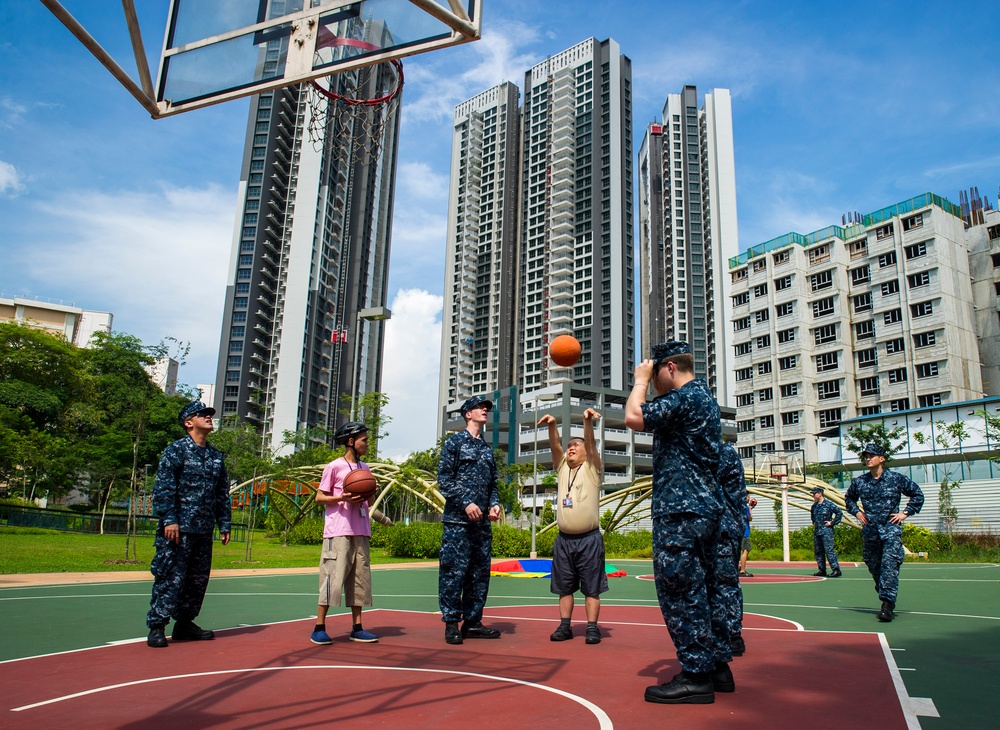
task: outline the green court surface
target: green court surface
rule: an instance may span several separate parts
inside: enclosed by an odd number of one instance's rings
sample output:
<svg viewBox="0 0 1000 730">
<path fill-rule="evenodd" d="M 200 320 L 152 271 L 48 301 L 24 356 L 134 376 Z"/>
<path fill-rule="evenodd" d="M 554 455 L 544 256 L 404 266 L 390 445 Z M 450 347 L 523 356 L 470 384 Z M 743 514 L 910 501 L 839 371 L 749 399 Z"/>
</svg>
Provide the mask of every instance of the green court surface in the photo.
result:
<svg viewBox="0 0 1000 730">
<path fill-rule="evenodd" d="M 781 576 L 807 576 L 815 569 L 801 565 L 790 568 L 750 567 L 756 577 L 743 583 L 746 612 L 774 616 L 797 622 L 807 631 L 883 632 L 910 698 L 927 698 L 929 711 L 919 718 L 921 728 L 996 728 L 1000 702 L 1000 564 L 906 564 L 902 571 L 896 620 L 887 624 L 875 620 L 879 603 L 865 567 L 845 568 L 843 578 L 794 582 L 769 582 Z M 0 662 L 143 638 L 149 598 L 150 581 L 68 584 L 0 589 Z M 214 577 L 198 624 L 219 628 L 308 619 L 316 615 L 316 576 L 312 574 Z M 432 566 L 417 568 L 378 568 L 373 574 L 376 608 L 434 612 L 437 608 L 437 568 Z M 656 605 L 653 581 L 638 579 L 653 572 L 650 561 L 615 561 L 616 566 L 628 572 L 628 577 L 610 579 L 610 590 L 602 597 L 606 605 Z M 548 579 L 492 578 L 488 608 L 507 605 L 549 605 L 556 625 L 556 599 L 548 592 Z M 835 694 L 839 679 L 817 665 L 813 674 L 802 678 L 803 683 L 819 684 Z M 844 696 L 844 723 L 865 728 L 864 719 L 850 715 L 851 697 Z M 673 658 L 673 648 L 664 628 L 663 654 Z M 303 643 L 308 642 L 309 623 L 303 623 Z M 753 635 L 747 635 L 748 653 L 753 651 Z M 68 668 L 72 666 L 72 654 L 66 656 Z"/>
</svg>

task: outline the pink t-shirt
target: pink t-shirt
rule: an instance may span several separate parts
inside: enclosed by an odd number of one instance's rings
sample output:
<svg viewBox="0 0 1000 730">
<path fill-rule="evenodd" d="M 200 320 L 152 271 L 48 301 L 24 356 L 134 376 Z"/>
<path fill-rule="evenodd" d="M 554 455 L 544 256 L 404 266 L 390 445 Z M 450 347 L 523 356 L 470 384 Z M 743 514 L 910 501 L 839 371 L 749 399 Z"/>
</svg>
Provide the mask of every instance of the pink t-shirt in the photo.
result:
<svg viewBox="0 0 1000 730">
<path fill-rule="evenodd" d="M 371 536 L 368 501 L 352 503 L 343 501 L 325 504 L 325 513 L 324 538 L 347 536 Z M 370 471 L 368 465 L 362 462 L 352 465 L 342 457 L 328 464 L 324 469 L 319 487 L 320 491 L 336 496 L 343 494 L 342 482 L 348 472 L 358 468 Z"/>
</svg>

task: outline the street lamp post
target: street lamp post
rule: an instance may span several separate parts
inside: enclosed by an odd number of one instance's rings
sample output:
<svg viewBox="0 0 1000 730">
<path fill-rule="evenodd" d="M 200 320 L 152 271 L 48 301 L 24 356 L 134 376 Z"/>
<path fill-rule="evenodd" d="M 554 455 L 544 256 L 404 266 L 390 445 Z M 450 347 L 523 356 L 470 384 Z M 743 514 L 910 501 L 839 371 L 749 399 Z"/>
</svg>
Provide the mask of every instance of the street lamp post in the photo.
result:
<svg viewBox="0 0 1000 730">
<path fill-rule="evenodd" d="M 534 432 L 533 453 L 532 509 L 531 520 L 531 542 L 530 559 L 537 559 L 536 540 L 537 500 L 537 486 L 538 482 L 537 475 L 538 429 L 538 411 L 540 402 L 550 402 L 557 399 L 558 396 L 552 393 L 536 393 L 534 397 L 534 413 L 533 428 Z"/>
<path fill-rule="evenodd" d="M 391 318 L 391 311 L 385 307 L 373 307 L 358 311 L 355 333 L 355 345 L 354 352 L 351 409 L 351 421 L 357 420 L 357 412 L 358 385 L 360 366 L 359 360 L 360 350 L 360 336 L 362 320 L 373 321 L 383 321 Z"/>
</svg>

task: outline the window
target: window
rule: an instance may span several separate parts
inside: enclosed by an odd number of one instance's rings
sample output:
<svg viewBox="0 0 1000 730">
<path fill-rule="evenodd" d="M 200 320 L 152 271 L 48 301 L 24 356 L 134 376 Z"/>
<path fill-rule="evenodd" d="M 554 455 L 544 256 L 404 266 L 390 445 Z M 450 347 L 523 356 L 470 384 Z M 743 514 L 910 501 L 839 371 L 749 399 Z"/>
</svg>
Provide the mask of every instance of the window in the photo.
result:
<svg viewBox="0 0 1000 730">
<path fill-rule="evenodd" d="M 743 293 L 736 295 L 732 297 L 732 303 L 734 307 L 745 305 L 749 303 L 749 292 L 743 292 Z"/>
<path fill-rule="evenodd" d="M 737 396 L 737 407 L 743 407 L 752 406 L 754 403 L 754 393 L 749 393 L 751 394 L 746 394 Z"/>
<path fill-rule="evenodd" d="M 754 446 L 748 446 L 744 447 L 738 447 L 738 452 L 741 459 L 750 459 L 754 458 L 755 448 Z"/>
<path fill-rule="evenodd" d="M 753 262 L 753 272 L 756 273 L 766 270 L 766 260 L 761 259 Z"/>
<path fill-rule="evenodd" d="M 936 333 L 932 331 L 930 332 L 920 333 L 913 335 L 914 345 L 915 349 L 917 349 L 932 346 L 936 344 Z"/>
<path fill-rule="evenodd" d="M 910 305 L 911 317 L 916 318 L 933 315 L 933 303 L 930 301 Z"/>
<path fill-rule="evenodd" d="M 748 380 L 752 378 L 752 368 L 744 368 L 742 369 L 737 369 L 735 374 L 737 381 Z"/>
<path fill-rule="evenodd" d="M 783 304 L 778 304 L 775 308 L 777 318 L 789 315 L 794 312 L 794 302 L 788 302 Z"/>
<path fill-rule="evenodd" d="M 889 405 L 892 412 L 895 412 L 909 410 L 910 406 L 909 399 L 907 398 L 903 398 L 890 401 Z"/>
<path fill-rule="evenodd" d="M 792 276 L 788 275 L 777 279 L 774 281 L 774 285 L 775 291 L 781 291 L 790 288 L 792 284 Z"/>
<path fill-rule="evenodd" d="M 773 254 L 772 259 L 774 265 L 777 265 L 789 262 L 790 260 L 790 253 L 787 249 Z"/>
<path fill-rule="evenodd" d="M 856 286 L 870 282 L 870 267 L 866 265 L 851 270 L 851 278 L 852 286 Z"/>
<path fill-rule="evenodd" d="M 833 270 L 828 270 L 817 274 L 811 275 L 810 279 L 811 283 L 811 288 L 813 292 L 829 288 L 833 286 Z"/>
<path fill-rule="evenodd" d="M 947 395 L 946 393 L 933 393 L 935 394 L 930 394 L 918 396 L 918 405 L 921 407 L 929 407 L 941 405 Z"/>
<path fill-rule="evenodd" d="M 859 415 L 863 416 L 867 416 L 876 415 L 881 413 L 881 405 L 875 405 L 873 406 L 867 406 L 861 407 Z"/>
<path fill-rule="evenodd" d="M 745 433 L 754 431 L 755 421 L 754 419 L 746 419 L 748 420 L 738 421 L 737 426 L 738 433 Z"/>
<path fill-rule="evenodd" d="M 859 390 L 860 396 L 874 396 L 879 394 L 879 377 L 877 375 L 858 380 Z"/>
<path fill-rule="evenodd" d="M 816 301 L 812 303 L 813 317 L 818 318 L 829 315 L 834 313 L 834 297 L 828 297 Z"/>
<path fill-rule="evenodd" d="M 893 224 L 889 223 L 876 229 L 876 239 L 881 240 L 892 237 L 894 231 Z"/>
<path fill-rule="evenodd" d="M 777 333 L 777 338 L 779 343 L 786 343 L 791 342 L 795 340 L 795 328 L 790 329 L 782 330 Z"/>
<path fill-rule="evenodd" d="M 889 266 L 895 265 L 897 261 L 896 253 L 893 251 L 879 256 L 878 263 L 880 268 L 885 268 Z"/>
<path fill-rule="evenodd" d="M 246 309 L 248 306 L 248 297 L 234 297 L 234 308 L 241 309 Z"/>
<path fill-rule="evenodd" d="M 748 279 L 748 272 L 746 268 L 743 268 L 736 271 L 732 272 L 731 276 L 733 283 L 740 281 Z"/>
<path fill-rule="evenodd" d="M 855 324 L 855 332 L 856 340 L 861 340 L 875 337 L 874 320 L 868 320 L 861 322 Z"/>
<path fill-rule="evenodd" d="M 800 411 L 796 411 L 792 412 L 781 413 L 781 420 L 783 425 L 797 425 L 800 421 Z"/>
<path fill-rule="evenodd" d="M 773 388 L 766 388 L 758 391 L 757 395 L 759 402 L 768 402 L 773 400 Z"/>
<path fill-rule="evenodd" d="M 769 320 L 769 311 L 766 309 L 755 312 L 755 321 L 760 324 Z"/>
<path fill-rule="evenodd" d="M 874 367 L 877 363 L 877 352 L 876 348 L 862 350 L 857 352 L 858 368 L 869 367 Z"/>
<path fill-rule="evenodd" d="M 897 338 L 887 341 L 885 344 L 887 354 L 895 354 L 905 352 L 905 340 L 902 338 Z"/>
<path fill-rule="evenodd" d="M 788 440 L 782 441 L 783 450 L 788 451 L 798 451 L 802 450 L 802 439 L 797 439 L 795 440 Z"/>
<path fill-rule="evenodd" d="M 758 350 L 770 348 L 770 335 L 766 335 L 756 338 L 756 346 Z"/>
<path fill-rule="evenodd" d="M 904 367 L 888 371 L 888 382 L 891 384 L 905 382 L 907 381 L 907 373 Z"/>
<path fill-rule="evenodd" d="M 809 250 L 808 254 L 809 264 L 811 265 L 823 262 L 830 259 L 830 248 L 829 243 Z"/>
<path fill-rule="evenodd" d="M 893 279 L 882 284 L 880 288 L 883 297 L 898 293 L 900 289 L 898 280 Z"/>
<path fill-rule="evenodd" d="M 853 302 L 854 312 L 857 313 L 872 310 L 872 296 L 870 292 L 866 292 L 866 293 L 858 295 L 853 298 Z"/>
<path fill-rule="evenodd" d="M 837 369 L 839 362 L 839 351 L 834 352 L 824 353 L 815 357 L 817 372 L 824 372 Z"/>
<path fill-rule="evenodd" d="M 229 398 L 238 398 L 239 394 L 239 386 L 224 386 L 224 397 Z"/>
<path fill-rule="evenodd" d="M 939 374 L 939 364 L 936 362 L 920 364 L 915 367 L 916 377 L 919 379 L 934 377 Z"/>
<path fill-rule="evenodd" d="M 239 382 L 240 378 L 240 374 L 239 371 L 227 371 L 226 374 L 226 379 L 225 377 L 226 382 Z"/>
<path fill-rule="evenodd" d="M 763 429 L 774 428 L 774 416 L 772 415 L 761 416 L 759 420 L 760 422 L 760 428 Z"/>
<path fill-rule="evenodd" d="M 775 447 L 773 443 L 762 443 L 757 446 L 760 453 L 772 453 L 775 451 Z"/>
<path fill-rule="evenodd" d="M 854 241 L 848 243 L 847 246 L 851 260 L 861 258 L 867 255 L 867 238 Z"/>
<path fill-rule="evenodd" d="M 797 356 L 789 356 L 787 357 L 780 358 L 778 362 L 780 370 L 787 370 L 792 369 L 796 366 L 797 362 Z"/>
<path fill-rule="evenodd" d="M 836 325 L 831 324 L 820 327 L 813 330 L 814 337 L 814 341 L 816 345 L 832 342 L 836 340 Z"/>
<path fill-rule="evenodd" d="M 840 380 L 832 380 L 830 381 L 824 381 L 817 384 L 817 394 L 819 400 L 826 400 L 840 397 Z"/>
<path fill-rule="evenodd" d="M 923 213 L 917 214 L 907 218 L 903 219 L 902 223 L 903 225 L 903 231 L 905 232 L 923 227 Z"/>
<path fill-rule="evenodd" d="M 907 277 L 909 288 L 912 289 L 930 285 L 930 272 L 925 271 L 910 275 Z"/>
<path fill-rule="evenodd" d="M 752 350 L 752 342 L 747 342 L 735 345 L 735 355 L 738 356 L 750 354 Z"/>
<path fill-rule="evenodd" d="M 227 367 L 237 368 L 241 367 L 242 357 L 240 356 L 229 356 L 227 362 Z"/>
<path fill-rule="evenodd" d="M 751 320 L 749 316 L 747 317 L 741 318 L 734 321 L 734 331 L 740 331 L 749 328 L 751 324 Z"/>
<path fill-rule="evenodd" d="M 817 414 L 820 427 L 824 429 L 830 428 L 839 424 L 841 420 L 842 409 L 831 409 L 820 411 Z"/>
<path fill-rule="evenodd" d="M 907 260 L 922 257 L 927 254 L 927 247 L 925 242 L 909 245 L 904 249 L 904 253 Z"/>
<path fill-rule="evenodd" d="M 768 292 L 768 288 L 767 284 L 762 284 L 754 286 L 753 291 L 755 298 L 760 297 L 766 296 Z"/>
<path fill-rule="evenodd" d="M 902 321 L 901 309 L 897 308 L 886 312 L 883 315 L 883 320 L 886 325 L 891 325 Z"/>
<path fill-rule="evenodd" d="M 989 226 L 987 230 L 989 239 L 992 240 L 1000 239 L 1000 225 L 995 225 L 993 226 Z"/>
<path fill-rule="evenodd" d="M 782 385 L 780 389 L 781 397 L 793 397 L 798 395 L 798 383 L 788 384 Z"/>
<path fill-rule="evenodd" d="M 772 373 L 772 363 L 769 361 L 761 363 L 757 364 L 758 375 L 764 375 Z"/>
</svg>

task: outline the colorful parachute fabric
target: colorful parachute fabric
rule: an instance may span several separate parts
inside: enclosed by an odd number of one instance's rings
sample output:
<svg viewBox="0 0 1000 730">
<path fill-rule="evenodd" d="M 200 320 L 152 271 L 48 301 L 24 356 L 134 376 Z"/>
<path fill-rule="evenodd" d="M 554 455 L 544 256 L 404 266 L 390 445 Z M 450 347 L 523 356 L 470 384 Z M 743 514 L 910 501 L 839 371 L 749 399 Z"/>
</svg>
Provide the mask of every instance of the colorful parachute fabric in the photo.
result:
<svg viewBox="0 0 1000 730">
<path fill-rule="evenodd" d="M 491 565 L 491 576 L 521 578 L 548 578 L 551 574 L 552 559 L 516 559 L 496 562 Z M 628 575 L 624 570 L 620 570 L 609 564 L 605 564 L 605 570 L 608 577 L 622 577 Z"/>
</svg>

